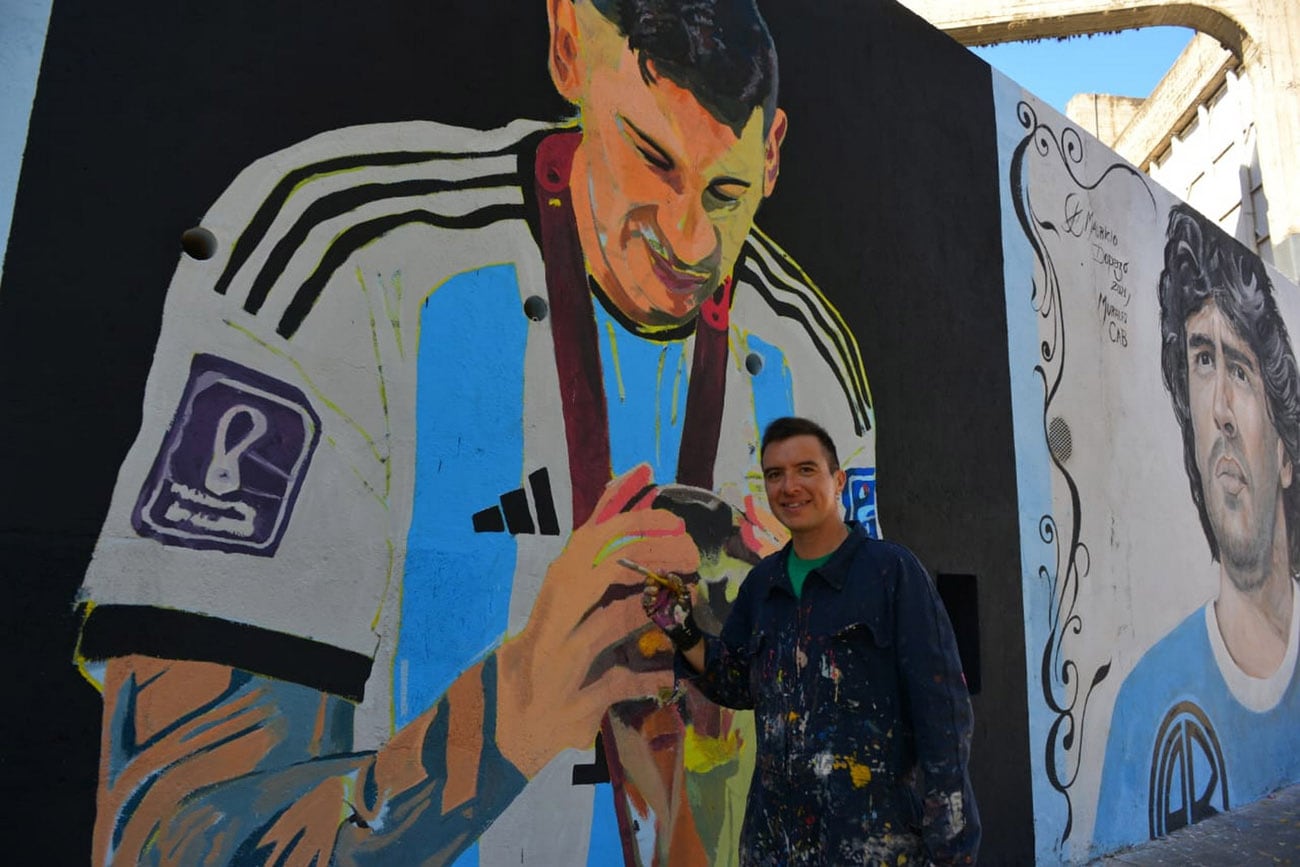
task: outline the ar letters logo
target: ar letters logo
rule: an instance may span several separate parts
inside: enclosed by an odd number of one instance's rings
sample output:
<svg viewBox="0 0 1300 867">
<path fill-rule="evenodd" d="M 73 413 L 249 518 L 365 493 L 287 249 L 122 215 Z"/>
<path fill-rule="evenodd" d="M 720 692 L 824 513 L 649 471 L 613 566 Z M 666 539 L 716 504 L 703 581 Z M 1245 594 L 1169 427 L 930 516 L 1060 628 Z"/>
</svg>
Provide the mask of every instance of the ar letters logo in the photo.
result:
<svg viewBox="0 0 1300 867">
<path fill-rule="evenodd" d="M 272 556 L 278 546 L 320 433 L 320 420 L 299 389 L 238 364 L 209 354 L 195 355 L 184 393 L 133 513 L 133 524 L 138 533 L 170 545 Z"/>
<path fill-rule="evenodd" d="M 1227 771 L 1221 746 L 1213 725 L 1203 709 L 1189 701 L 1183 701 L 1173 707 L 1166 715 L 1157 734 L 1150 775 L 1149 814 L 1149 836 L 1154 839 L 1229 809 Z"/>
</svg>

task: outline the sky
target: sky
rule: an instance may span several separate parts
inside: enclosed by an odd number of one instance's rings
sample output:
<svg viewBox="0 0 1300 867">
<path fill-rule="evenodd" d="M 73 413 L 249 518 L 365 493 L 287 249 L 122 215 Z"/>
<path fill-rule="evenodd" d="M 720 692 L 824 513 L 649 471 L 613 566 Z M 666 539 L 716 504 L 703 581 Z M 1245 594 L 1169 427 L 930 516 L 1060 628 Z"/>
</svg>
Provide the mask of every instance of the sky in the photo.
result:
<svg viewBox="0 0 1300 867">
<path fill-rule="evenodd" d="M 0 0 L 0 69 L 5 71 L 0 77 L 0 275 L 3 275 L 3 261 L 11 221 L 12 209 L 36 81 L 52 0 Z"/>
<path fill-rule="evenodd" d="M 1034 42 L 1012 43 L 971 49 L 979 56 L 1062 113 L 1070 98 L 1077 93 L 1104 93 L 1122 96 L 1147 97 L 1190 40 L 1195 31 L 1180 27 L 1152 27 L 1110 34 L 1072 37 L 1066 40 L 1047 39 Z"/>
</svg>

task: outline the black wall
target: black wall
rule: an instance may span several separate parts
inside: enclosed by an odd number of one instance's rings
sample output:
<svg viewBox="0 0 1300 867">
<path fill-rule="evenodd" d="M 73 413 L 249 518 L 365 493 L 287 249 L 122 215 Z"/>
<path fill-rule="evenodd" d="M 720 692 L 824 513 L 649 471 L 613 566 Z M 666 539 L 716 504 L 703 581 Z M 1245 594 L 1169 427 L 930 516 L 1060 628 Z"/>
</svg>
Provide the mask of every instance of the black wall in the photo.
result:
<svg viewBox="0 0 1300 867">
<path fill-rule="evenodd" d="M 108 503 L 116 471 L 138 427 L 143 387 L 183 230 L 193 225 L 240 170 L 258 157 L 330 128 L 419 117 L 486 129 L 519 117 L 558 118 L 566 113 L 546 78 L 543 0 L 467 0 L 453 3 L 281 2 L 79 4 L 58 0 L 53 10 L 0 289 L 0 571 L 10 595 L 4 632 L 12 670 L 3 775 L 6 825 L 30 840 L 39 816 L 40 863 L 86 863 L 98 756 L 98 696 L 70 664 L 77 627 L 71 605 Z M 783 104 L 792 119 L 777 190 L 758 222 L 800 262 L 835 302 L 860 341 L 876 404 L 883 526 L 888 535 L 913 547 L 932 570 L 978 576 L 982 667 L 973 771 L 986 831 L 983 863 L 1024 863 L 1033 855 L 1023 635 L 992 100 L 987 66 L 900 7 L 870 0 L 767 0 L 762 4 L 781 52 Z"/>
<path fill-rule="evenodd" d="M 974 575 L 978 585 L 981 691 L 973 700 L 977 720 L 971 772 L 986 832 L 981 864 L 1030 864 L 1034 853 L 1023 614 L 995 137 L 988 65 L 919 18 L 892 3 L 834 2 L 768 4 L 763 7 L 781 49 L 782 97 L 792 117 L 778 190 L 758 219 L 830 294 L 859 340 L 876 407 L 881 522 L 884 534 L 911 547 L 932 572 Z M 821 48 L 794 52 L 794 44 Z"/>
</svg>

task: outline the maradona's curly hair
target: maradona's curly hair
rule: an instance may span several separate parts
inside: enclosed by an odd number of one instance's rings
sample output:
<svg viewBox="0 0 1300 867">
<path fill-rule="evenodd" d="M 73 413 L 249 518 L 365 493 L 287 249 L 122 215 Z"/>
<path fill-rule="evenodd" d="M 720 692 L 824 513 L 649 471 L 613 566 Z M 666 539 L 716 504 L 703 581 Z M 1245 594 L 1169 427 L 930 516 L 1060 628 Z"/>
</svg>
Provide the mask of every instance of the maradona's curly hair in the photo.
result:
<svg viewBox="0 0 1300 867">
<path fill-rule="evenodd" d="M 1163 375 L 1183 437 L 1184 459 L 1192 494 L 1214 560 L 1219 560 L 1219 546 L 1208 517 L 1196 452 L 1195 437 L 1190 413 L 1186 320 L 1211 299 L 1258 358 L 1270 416 L 1293 467 L 1300 471 L 1300 372 L 1263 263 L 1221 229 L 1183 203 L 1171 208 L 1164 252 L 1164 266 L 1159 282 Z M 1300 570 L 1300 477 L 1283 492 L 1291 573 Z"/>
</svg>

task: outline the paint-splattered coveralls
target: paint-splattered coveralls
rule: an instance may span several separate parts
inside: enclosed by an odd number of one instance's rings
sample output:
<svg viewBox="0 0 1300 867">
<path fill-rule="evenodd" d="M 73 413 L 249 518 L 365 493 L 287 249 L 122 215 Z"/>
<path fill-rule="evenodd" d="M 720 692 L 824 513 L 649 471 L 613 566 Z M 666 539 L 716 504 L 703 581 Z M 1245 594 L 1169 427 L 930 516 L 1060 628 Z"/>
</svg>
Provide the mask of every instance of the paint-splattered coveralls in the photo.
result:
<svg viewBox="0 0 1300 867">
<path fill-rule="evenodd" d="M 973 718 L 951 626 L 929 575 L 906 548 L 869 538 L 860 525 L 851 524 L 851 534 L 825 565 L 809 574 L 800 599 L 795 598 L 785 566 L 788 548 L 763 560 L 747 577 L 719 638 L 707 638 L 705 671 L 697 676 L 681 657 L 677 667 L 718 704 L 755 710 L 758 741 L 756 767 L 749 792 L 741 842 L 742 865 L 955 864 L 974 863 L 980 838 L 979 818 L 966 770 Z M 912 786 L 919 776 L 925 795 L 923 804 Z"/>
</svg>

